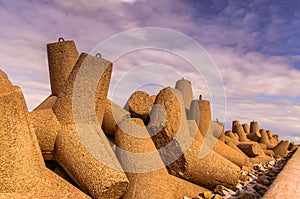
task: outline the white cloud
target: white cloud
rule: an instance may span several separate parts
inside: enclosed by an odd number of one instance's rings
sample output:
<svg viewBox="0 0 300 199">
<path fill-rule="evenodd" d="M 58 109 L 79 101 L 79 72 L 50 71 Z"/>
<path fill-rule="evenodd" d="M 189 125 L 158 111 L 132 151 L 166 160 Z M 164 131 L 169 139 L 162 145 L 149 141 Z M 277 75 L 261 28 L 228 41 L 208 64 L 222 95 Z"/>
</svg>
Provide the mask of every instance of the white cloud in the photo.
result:
<svg viewBox="0 0 300 199">
<path fill-rule="evenodd" d="M 231 48 L 217 48 L 213 47 L 208 49 L 213 59 L 220 69 L 226 85 L 226 89 L 229 97 L 243 96 L 254 97 L 260 94 L 272 96 L 300 97 L 300 87 L 296 85 L 300 85 L 300 71 L 292 68 L 290 62 L 290 58 L 288 57 L 270 56 L 254 52 L 242 53 L 237 50 L 239 49 Z"/>
</svg>

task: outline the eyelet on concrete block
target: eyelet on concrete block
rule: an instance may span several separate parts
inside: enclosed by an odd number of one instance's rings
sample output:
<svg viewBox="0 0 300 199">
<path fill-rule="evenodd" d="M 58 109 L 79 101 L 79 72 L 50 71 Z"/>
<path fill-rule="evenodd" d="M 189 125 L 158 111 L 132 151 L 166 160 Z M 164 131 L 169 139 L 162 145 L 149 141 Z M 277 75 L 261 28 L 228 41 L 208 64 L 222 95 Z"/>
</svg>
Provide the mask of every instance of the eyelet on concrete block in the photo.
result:
<svg viewBox="0 0 300 199">
<path fill-rule="evenodd" d="M 101 53 L 97 53 L 95 56 L 99 58 L 103 57 L 102 56 Z"/>
<path fill-rule="evenodd" d="M 60 37 L 58 40 L 58 42 L 64 42 L 65 41 L 63 37 Z"/>
</svg>

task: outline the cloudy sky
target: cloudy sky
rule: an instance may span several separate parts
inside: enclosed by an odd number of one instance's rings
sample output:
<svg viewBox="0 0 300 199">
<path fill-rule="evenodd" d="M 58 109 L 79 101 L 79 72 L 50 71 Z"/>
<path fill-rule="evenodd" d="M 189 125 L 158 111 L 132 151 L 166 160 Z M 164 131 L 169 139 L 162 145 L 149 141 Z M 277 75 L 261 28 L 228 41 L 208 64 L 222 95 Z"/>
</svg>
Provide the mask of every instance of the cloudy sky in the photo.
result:
<svg viewBox="0 0 300 199">
<path fill-rule="evenodd" d="M 46 44 L 57 41 L 59 37 L 75 40 L 79 52 L 91 52 L 97 45 L 113 35 L 133 28 L 152 27 L 158 27 L 172 29 L 187 35 L 203 46 L 217 66 L 223 79 L 226 93 L 226 129 L 230 128 L 231 121 L 237 119 L 244 123 L 254 120 L 259 121 L 261 128 L 270 129 L 275 133 L 279 134 L 282 139 L 288 139 L 300 143 L 300 0 L 247 0 L 243 1 L 215 0 L 100 0 L 47 1 L 27 0 L 22 1 L 12 0 L 0 0 L 0 68 L 9 75 L 12 82 L 22 88 L 30 111 L 50 94 L 48 67 L 46 49 Z M 112 80 L 112 86 L 122 77 L 135 81 L 126 72 L 134 66 L 150 63 L 154 59 L 175 68 L 192 82 L 195 98 L 201 93 L 209 99 L 208 90 L 205 86 L 205 81 L 199 75 L 192 72 L 183 62 L 180 68 L 174 66 L 183 60 L 169 59 L 170 53 L 147 50 L 141 52 L 129 53 L 126 58 L 117 60 L 114 69 Z M 175 82 L 171 82 L 170 86 L 174 86 Z M 156 74 L 152 71 L 148 74 Z"/>
</svg>

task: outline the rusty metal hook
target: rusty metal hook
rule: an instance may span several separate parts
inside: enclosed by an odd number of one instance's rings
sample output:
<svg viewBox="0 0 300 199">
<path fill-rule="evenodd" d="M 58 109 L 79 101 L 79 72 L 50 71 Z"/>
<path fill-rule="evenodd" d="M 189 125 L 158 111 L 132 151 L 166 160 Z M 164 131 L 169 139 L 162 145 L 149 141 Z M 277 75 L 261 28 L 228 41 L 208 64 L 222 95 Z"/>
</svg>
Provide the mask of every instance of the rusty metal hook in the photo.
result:
<svg viewBox="0 0 300 199">
<path fill-rule="evenodd" d="M 57 40 L 60 42 L 61 42 L 65 41 L 63 37 L 61 37 Z"/>
<path fill-rule="evenodd" d="M 95 56 L 99 58 L 103 57 L 102 56 L 101 53 L 97 53 Z"/>
</svg>

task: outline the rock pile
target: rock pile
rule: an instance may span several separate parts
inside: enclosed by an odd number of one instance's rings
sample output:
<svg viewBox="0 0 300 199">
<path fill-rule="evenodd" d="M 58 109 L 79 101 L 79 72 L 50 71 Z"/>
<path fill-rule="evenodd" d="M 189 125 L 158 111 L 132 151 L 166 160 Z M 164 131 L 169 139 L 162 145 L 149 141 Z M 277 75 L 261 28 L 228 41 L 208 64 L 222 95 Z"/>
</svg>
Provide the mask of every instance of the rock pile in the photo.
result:
<svg viewBox="0 0 300 199">
<path fill-rule="evenodd" d="M 248 125 L 233 120 L 232 130 L 224 132 L 224 124 L 211 120 L 210 102 L 200 96 L 199 100 L 193 100 L 191 81 L 182 79 L 175 83 L 175 88 L 168 87 L 163 89 L 154 97 L 143 91 L 137 91 L 132 94 L 123 108 L 107 98 L 108 89 L 112 70 L 112 63 L 98 56 L 93 56 L 86 53 L 79 54 L 73 41 L 65 41 L 59 38 L 59 42 L 48 44 L 47 49 L 52 94 L 32 111 L 28 112 L 21 89 L 12 85 L 5 73 L 0 70 L 0 147 L 1 151 L 0 162 L 0 198 L 147 198 L 199 198 L 212 198 L 233 197 L 248 198 L 261 196 L 279 171 L 277 165 L 281 164 L 273 158 L 283 158 L 297 149 L 296 144 L 281 140 L 269 130 L 260 129 L 255 120 Z M 91 94 L 90 89 L 94 90 L 92 103 L 85 103 L 85 99 Z M 77 101 L 73 98 L 79 93 Z M 87 85 L 83 89 L 80 85 Z"/>
</svg>

